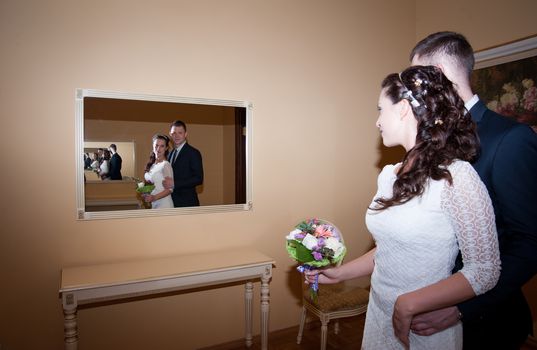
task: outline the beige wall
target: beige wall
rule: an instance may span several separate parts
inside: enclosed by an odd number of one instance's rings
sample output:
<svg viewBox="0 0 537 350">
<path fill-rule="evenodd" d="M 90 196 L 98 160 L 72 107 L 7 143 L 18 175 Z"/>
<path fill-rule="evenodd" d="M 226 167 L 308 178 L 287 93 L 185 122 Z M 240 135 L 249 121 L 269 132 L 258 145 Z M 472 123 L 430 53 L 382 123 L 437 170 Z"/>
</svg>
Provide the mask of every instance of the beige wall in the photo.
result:
<svg viewBox="0 0 537 350">
<path fill-rule="evenodd" d="M 537 34 L 537 22 L 534 15 L 537 11 L 537 2 L 533 0 L 516 0 L 512 1 L 496 0 L 475 0 L 467 1 L 463 0 L 441 1 L 416 0 L 416 37 L 418 41 L 428 34 L 439 30 L 453 30 L 463 33 L 468 39 L 476 51 L 481 50 Z"/>
<path fill-rule="evenodd" d="M 402 69 L 407 63 L 407 53 L 421 32 L 435 29 L 415 20 L 424 10 L 416 10 L 413 2 L 388 1 L 253 1 L 249 0 L 209 1 L 29 1 L 3 0 L 0 6 L 1 82 L 2 127 L 1 132 L 4 195 L 3 228 L 0 237 L 0 343 L 10 349 L 58 349 L 62 347 L 63 325 L 58 289 L 61 267 L 251 245 L 276 259 L 271 291 L 271 331 L 298 324 L 300 280 L 284 250 L 284 236 L 297 221 L 309 216 L 320 216 L 338 224 L 350 248 L 349 259 L 357 256 L 370 247 L 372 241 L 364 225 L 364 212 L 375 190 L 378 167 L 387 159 L 381 155 L 375 123 L 379 81 L 388 73 Z M 74 153 L 74 91 L 77 87 L 156 94 L 251 101 L 254 107 L 253 122 L 254 210 L 243 212 L 84 222 L 75 221 L 75 162 L 80 157 Z M 88 349 L 191 349 L 241 338 L 243 331 L 241 286 L 223 288 L 83 309 L 78 312 L 81 348 Z M 472 26 L 489 25 L 490 38 L 481 44 L 486 47 L 514 26 L 498 27 L 477 16 Z M 497 11 L 513 22 L 533 20 L 530 11 L 512 12 L 500 7 Z M 462 22 L 464 17 L 453 8 L 451 25 L 474 32 Z M 430 10 L 434 25 L 444 19 L 445 12 Z M 60 156 L 52 151 L 49 157 L 36 156 L 36 149 L 64 151 Z M 34 176 L 34 170 L 50 167 L 53 161 L 53 170 Z"/>
</svg>

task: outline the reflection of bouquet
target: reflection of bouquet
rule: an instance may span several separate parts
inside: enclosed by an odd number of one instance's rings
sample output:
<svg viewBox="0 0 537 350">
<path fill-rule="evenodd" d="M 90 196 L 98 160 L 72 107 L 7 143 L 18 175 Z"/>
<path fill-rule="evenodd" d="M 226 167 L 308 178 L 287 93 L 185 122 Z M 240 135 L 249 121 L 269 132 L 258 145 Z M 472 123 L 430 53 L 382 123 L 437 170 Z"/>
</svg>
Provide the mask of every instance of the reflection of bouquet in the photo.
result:
<svg viewBox="0 0 537 350">
<path fill-rule="evenodd" d="M 137 193 L 137 197 L 140 201 L 142 206 L 143 207 L 147 209 L 151 209 L 152 206 L 150 202 L 146 202 L 144 199 L 144 195 L 150 194 L 153 190 L 155 187 L 155 185 L 151 183 L 141 182 L 140 181 L 137 185 L 136 191 Z"/>
<path fill-rule="evenodd" d="M 298 268 L 300 272 L 339 263 L 344 258 L 346 251 L 340 232 L 335 226 L 328 222 L 314 218 L 300 222 L 286 237 L 287 241 L 287 250 L 290 256 L 301 264 Z M 316 280 L 309 288 L 314 299 L 318 290 L 318 284 Z"/>
</svg>

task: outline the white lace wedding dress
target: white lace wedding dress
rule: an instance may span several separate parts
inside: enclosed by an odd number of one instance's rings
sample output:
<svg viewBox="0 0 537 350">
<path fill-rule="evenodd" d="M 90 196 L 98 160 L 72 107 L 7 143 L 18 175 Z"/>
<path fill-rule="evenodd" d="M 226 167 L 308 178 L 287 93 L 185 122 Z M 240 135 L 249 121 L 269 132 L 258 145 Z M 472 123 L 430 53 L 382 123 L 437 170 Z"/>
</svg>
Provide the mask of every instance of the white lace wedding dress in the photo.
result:
<svg viewBox="0 0 537 350">
<path fill-rule="evenodd" d="M 144 174 L 144 178 L 148 181 L 152 182 L 156 186 L 151 193 L 151 195 L 156 195 L 164 190 L 162 183 L 165 177 L 169 177 L 173 178 L 173 170 L 169 162 L 167 160 L 158 163 L 154 163 L 151 167 L 149 171 Z M 171 194 L 153 202 L 152 203 L 152 209 L 173 208 L 174 206 Z"/>
<path fill-rule="evenodd" d="M 362 346 L 363 349 L 404 349 L 403 345 L 394 335 L 392 321 L 394 303 L 399 295 L 427 286 L 450 276 L 460 247 L 463 257 L 464 267 L 461 271 L 469 282 L 476 294 L 481 294 L 492 288 L 496 284 L 500 266 L 497 236 L 492 205 L 485 187 L 477 174 L 469 163 L 457 160 L 448 167 L 453 179 L 453 187 L 445 180 L 436 181 L 430 180 L 422 196 L 403 204 L 380 211 L 368 210 L 366 216 L 366 223 L 376 242 L 375 265 L 371 278 L 371 289 Z M 462 349 L 462 324 L 459 324 L 431 336 L 419 336 L 410 332 L 410 349 L 439 350 Z M 378 191 L 374 198 L 382 197 L 391 198 L 397 165 L 387 165 L 378 177 Z M 376 205 L 373 201 L 370 208 Z"/>
</svg>

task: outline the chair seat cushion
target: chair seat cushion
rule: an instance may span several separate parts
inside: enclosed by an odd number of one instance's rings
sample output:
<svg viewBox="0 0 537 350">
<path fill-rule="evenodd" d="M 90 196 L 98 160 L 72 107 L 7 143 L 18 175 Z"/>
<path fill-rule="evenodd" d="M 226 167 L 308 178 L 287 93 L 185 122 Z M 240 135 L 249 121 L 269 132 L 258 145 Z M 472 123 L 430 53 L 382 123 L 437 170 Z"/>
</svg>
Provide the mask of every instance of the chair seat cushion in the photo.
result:
<svg viewBox="0 0 537 350">
<path fill-rule="evenodd" d="M 320 285 L 318 291 L 316 300 L 312 299 L 310 294 L 307 290 L 304 294 L 304 299 L 311 304 L 316 306 L 321 312 L 329 312 L 337 310 L 352 309 L 362 305 L 367 305 L 370 292 L 363 288 L 354 286 L 347 286 L 343 283 L 336 284 Z"/>
</svg>

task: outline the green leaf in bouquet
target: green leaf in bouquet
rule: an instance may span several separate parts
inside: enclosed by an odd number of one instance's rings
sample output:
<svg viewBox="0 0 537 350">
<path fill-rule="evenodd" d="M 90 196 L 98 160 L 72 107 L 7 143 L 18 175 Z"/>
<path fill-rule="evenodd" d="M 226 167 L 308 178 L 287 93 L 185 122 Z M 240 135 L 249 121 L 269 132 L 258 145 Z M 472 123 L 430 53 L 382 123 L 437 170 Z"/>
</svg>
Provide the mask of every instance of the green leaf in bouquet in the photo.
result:
<svg viewBox="0 0 537 350">
<path fill-rule="evenodd" d="M 303 244 L 297 242 L 296 250 L 297 260 L 304 263 L 309 262 L 314 260 L 314 258 L 310 250 L 306 248 Z"/>
<path fill-rule="evenodd" d="M 299 262 L 308 265 L 315 267 L 324 267 L 330 265 L 331 261 L 327 258 L 323 258 L 322 260 L 315 260 L 310 250 L 308 249 L 302 244 L 298 241 L 294 240 L 287 240 L 287 245 L 286 247 L 290 257 Z"/>
<path fill-rule="evenodd" d="M 145 185 L 141 187 L 139 187 L 135 190 L 140 193 L 151 193 L 155 187 L 155 185 L 151 184 L 147 184 L 149 185 Z"/>
<path fill-rule="evenodd" d="M 330 261 L 326 258 L 321 259 L 323 260 L 316 260 L 312 259 L 311 261 L 306 262 L 306 264 L 315 267 L 324 267 L 330 265 Z"/>
<path fill-rule="evenodd" d="M 293 240 L 287 240 L 287 244 L 286 246 L 289 256 L 295 260 L 297 260 L 296 251 L 296 245 L 297 241 Z"/>
<path fill-rule="evenodd" d="M 303 244 L 296 240 L 287 240 L 287 244 L 286 247 L 290 257 L 297 261 L 301 263 L 308 263 L 314 260 L 314 258 L 310 251 L 306 248 Z"/>
</svg>

